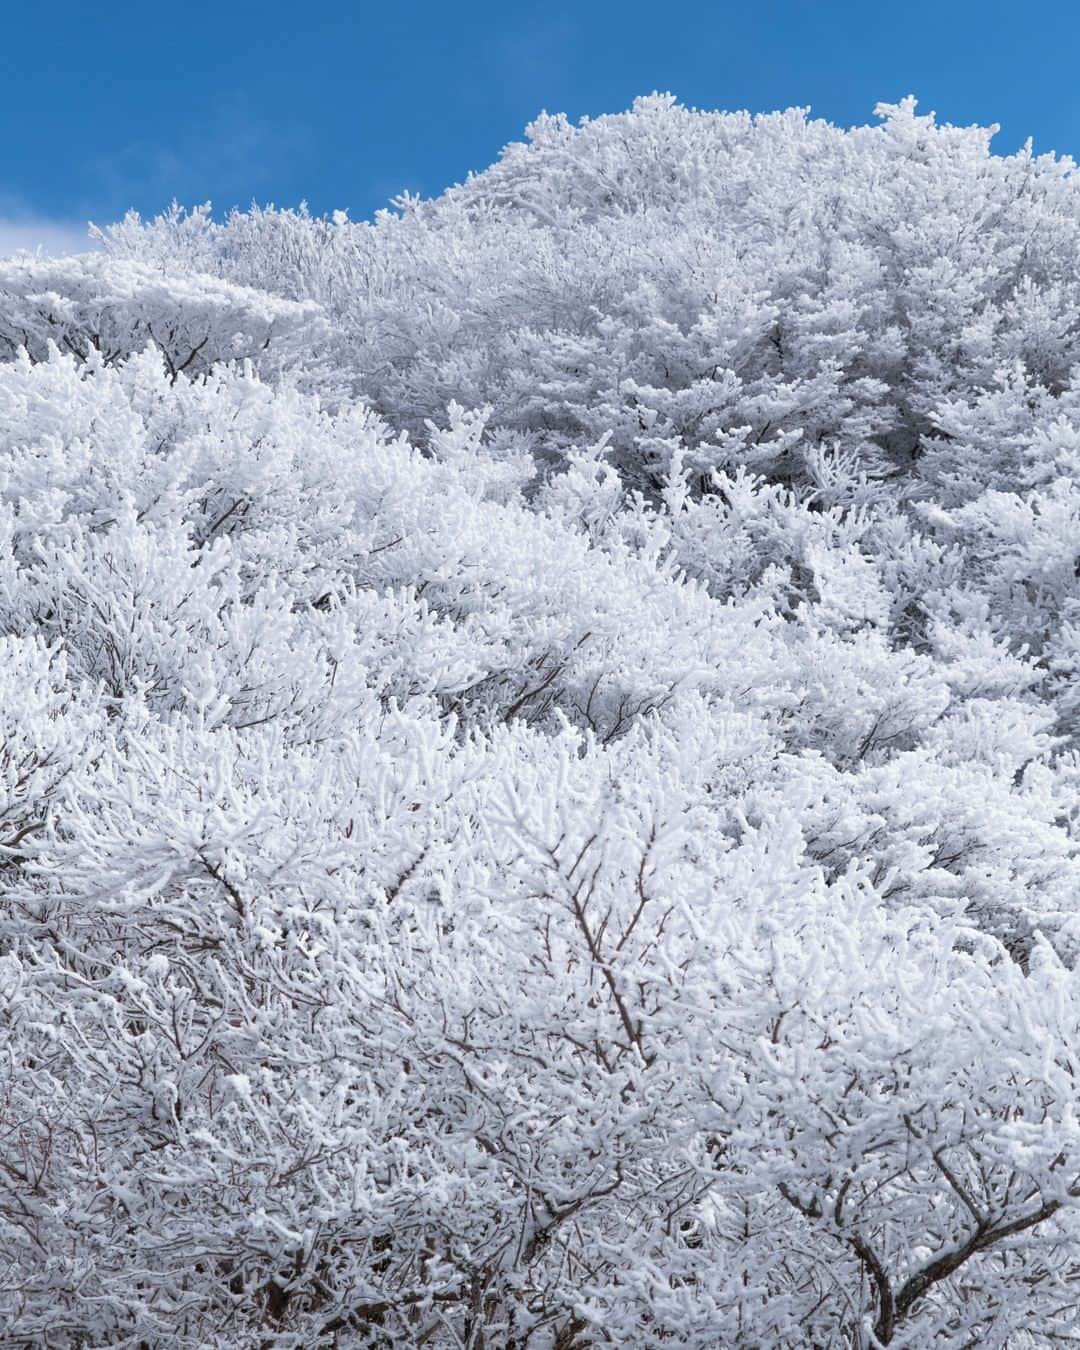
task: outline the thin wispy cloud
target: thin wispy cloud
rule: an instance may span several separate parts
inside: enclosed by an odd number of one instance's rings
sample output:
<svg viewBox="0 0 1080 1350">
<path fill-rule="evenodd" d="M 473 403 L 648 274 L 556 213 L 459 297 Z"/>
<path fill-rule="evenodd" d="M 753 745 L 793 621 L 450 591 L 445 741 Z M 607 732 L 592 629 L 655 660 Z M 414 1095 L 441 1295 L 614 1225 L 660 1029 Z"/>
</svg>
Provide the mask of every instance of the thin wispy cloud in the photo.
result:
<svg viewBox="0 0 1080 1350">
<path fill-rule="evenodd" d="M 96 247 L 85 222 L 57 220 L 42 216 L 28 215 L 9 216 L 0 214 L 0 258 L 22 250 L 41 250 L 46 254 L 57 256 L 65 254 L 85 252 Z"/>
<path fill-rule="evenodd" d="M 578 40 L 578 25 L 570 15 L 545 15 L 536 17 L 493 35 L 489 40 L 500 81 L 518 92 L 542 97 L 550 88 L 552 79 L 558 77 L 574 59 Z"/>
<path fill-rule="evenodd" d="M 303 151 L 305 143 L 301 135 L 273 126 L 240 106 L 222 102 L 212 123 L 198 126 L 173 144 L 159 144 L 142 139 L 133 140 L 91 158 L 89 165 L 94 183 L 97 216 L 116 218 L 135 203 L 155 202 L 164 209 L 173 198 L 190 205 L 227 194 L 227 199 L 215 200 L 217 206 L 247 205 L 254 197 L 271 196 L 274 177 Z"/>
</svg>

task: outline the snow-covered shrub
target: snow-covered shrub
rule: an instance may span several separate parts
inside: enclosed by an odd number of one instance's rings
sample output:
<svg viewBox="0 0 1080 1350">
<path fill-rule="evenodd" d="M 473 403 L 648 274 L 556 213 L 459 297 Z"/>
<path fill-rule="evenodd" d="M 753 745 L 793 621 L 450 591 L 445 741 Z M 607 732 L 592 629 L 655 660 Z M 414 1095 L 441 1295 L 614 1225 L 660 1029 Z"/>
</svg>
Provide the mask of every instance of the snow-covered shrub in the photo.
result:
<svg viewBox="0 0 1080 1350">
<path fill-rule="evenodd" d="M 1073 1333 L 1080 1243 L 1080 857 L 1080 537 L 1076 310 L 1080 205 L 1067 161 L 990 155 L 986 130 L 939 127 L 907 101 L 848 133 L 792 112 L 763 117 L 691 112 L 657 95 L 580 127 L 545 116 L 485 174 L 367 224 L 259 209 L 216 223 L 206 208 L 110 226 L 98 256 L 0 262 L 0 934 L 0 1341 L 29 1346 L 505 1348 L 1050 1345 Z"/>
</svg>

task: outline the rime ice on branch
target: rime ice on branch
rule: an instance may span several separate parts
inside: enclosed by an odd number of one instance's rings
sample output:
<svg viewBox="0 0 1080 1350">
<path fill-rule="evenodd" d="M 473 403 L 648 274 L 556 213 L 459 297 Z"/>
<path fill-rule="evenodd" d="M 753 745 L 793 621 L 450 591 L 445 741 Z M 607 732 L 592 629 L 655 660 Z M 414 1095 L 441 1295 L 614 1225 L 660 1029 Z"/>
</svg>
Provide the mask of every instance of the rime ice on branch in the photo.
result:
<svg viewBox="0 0 1080 1350">
<path fill-rule="evenodd" d="M 0 262 L 0 1321 L 13 1345 L 179 1347 L 777 1347 L 1055 1344 L 1075 1331 L 1080 1181 L 1080 862 L 1080 492 L 1080 201 L 1068 161 L 989 154 L 989 131 L 938 126 L 907 101 L 849 133 L 804 117 L 699 114 L 656 96 L 579 127 L 545 116 L 494 167 L 429 203 L 409 199 L 371 224 L 259 209 L 215 223 L 206 208 L 111 226 L 94 256 Z"/>
</svg>

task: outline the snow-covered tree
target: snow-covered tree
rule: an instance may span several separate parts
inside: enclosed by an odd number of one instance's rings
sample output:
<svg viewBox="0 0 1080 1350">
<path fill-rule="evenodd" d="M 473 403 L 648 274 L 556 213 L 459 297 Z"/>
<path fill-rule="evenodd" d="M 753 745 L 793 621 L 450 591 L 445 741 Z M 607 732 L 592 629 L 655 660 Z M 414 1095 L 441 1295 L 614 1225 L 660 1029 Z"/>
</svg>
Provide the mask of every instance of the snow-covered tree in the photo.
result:
<svg viewBox="0 0 1080 1350">
<path fill-rule="evenodd" d="M 0 262 L 0 1338 L 24 1346 L 513 1348 L 1052 1346 L 1075 1335 L 1080 1205 L 1080 401 L 1080 201 L 1069 161 L 989 152 L 990 131 L 939 126 L 908 101 L 880 109 L 880 125 L 844 132 L 794 111 L 762 117 L 694 112 L 656 95 L 579 126 L 545 116 L 490 169 L 432 201 L 406 199 L 371 223 L 258 208 L 216 223 L 207 207 L 109 226 L 94 256 Z"/>
<path fill-rule="evenodd" d="M 149 341 L 157 346 L 172 378 L 185 371 L 195 376 L 219 361 L 257 356 L 272 345 L 295 348 L 298 336 L 309 337 L 321 313 L 313 302 L 291 302 L 213 277 L 166 271 L 139 261 L 114 259 L 98 253 L 52 259 L 25 254 L 0 263 L 0 348 L 10 355 L 24 350 L 34 359 L 43 359 L 50 343 L 84 361 L 94 352 L 110 364 L 141 350 Z"/>
</svg>

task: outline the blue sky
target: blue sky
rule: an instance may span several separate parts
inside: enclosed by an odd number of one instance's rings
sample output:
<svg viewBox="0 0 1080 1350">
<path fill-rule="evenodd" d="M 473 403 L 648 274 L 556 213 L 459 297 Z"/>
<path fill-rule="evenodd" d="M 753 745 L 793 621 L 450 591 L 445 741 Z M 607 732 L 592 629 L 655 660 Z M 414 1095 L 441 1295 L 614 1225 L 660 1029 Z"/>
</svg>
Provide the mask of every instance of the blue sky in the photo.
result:
<svg viewBox="0 0 1080 1350">
<path fill-rule="evenodd" d="M 679 0 L 529 4 L 319 0 L 307 4 L 226 0 L 212 6 L 12 0 L 0 28 L 0 249 L 38 240 L 59 248 L 90 218 L 104 224 L 130 207 L 150 215 L 176 198 L 187 205 L 211 199 L 218 211 L 257 200 L 368 215 L 404 188 L 428 195 L 488 164 L 541 108 L 578 117 L 623 109 L 638 94 L 668 89 L 689 105 L 758 111 L 800 104 L 841 125 L 871 121 L 874 103 L 913 93 L 944 122 L 1000 122 L 999 150 L 1013 150 L 1030 134 L 1038 148 L 1080 155 L 1080 88 L 1076 76 L 1080 10 L 1062 1 L 1026 4 L 960 0 L 882 4 L 872 0 Z"/>
</svg>

